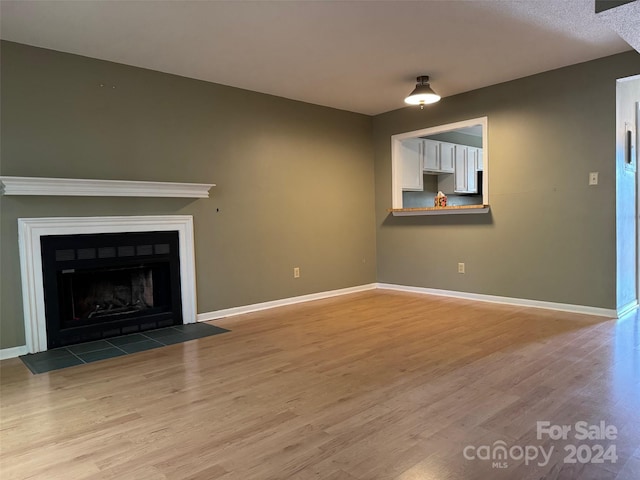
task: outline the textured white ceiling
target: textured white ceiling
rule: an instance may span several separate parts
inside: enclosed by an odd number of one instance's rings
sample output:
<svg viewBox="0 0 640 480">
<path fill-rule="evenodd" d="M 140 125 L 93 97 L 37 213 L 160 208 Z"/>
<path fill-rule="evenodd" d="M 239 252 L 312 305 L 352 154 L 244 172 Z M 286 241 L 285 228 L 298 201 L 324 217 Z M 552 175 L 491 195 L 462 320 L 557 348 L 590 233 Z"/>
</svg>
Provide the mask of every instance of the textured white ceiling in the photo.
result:
<svg viewBox="0 0 640 480">
<path fill-rule="evenodd" d="M 6 40 L 137 66 L 365 114 L 377 114 L 405 106 L 402 99 L 414 88 L 416 75 L 431 75 L 431 87 L 443 97 L 632 49 L 607 23 L 595 15 L 593 0 L 482 1 L 192 1 L 188 0 L 84 1 L 0 1 L 0 37 Z"/>
</svg>

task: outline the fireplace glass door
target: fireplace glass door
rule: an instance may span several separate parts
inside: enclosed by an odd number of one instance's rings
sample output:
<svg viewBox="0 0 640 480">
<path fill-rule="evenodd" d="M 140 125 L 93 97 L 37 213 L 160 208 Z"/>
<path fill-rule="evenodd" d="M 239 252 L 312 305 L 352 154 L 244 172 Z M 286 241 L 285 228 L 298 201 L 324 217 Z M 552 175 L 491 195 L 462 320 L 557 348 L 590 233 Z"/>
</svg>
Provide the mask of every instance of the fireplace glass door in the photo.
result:
<svg viewBox="0 0 640 480">
<path fill-rule="evenodd" d="M 98 323 L 115 319 L 121 319 L 163 312 L 171 310 L 170 280 L 169 275 L 170 270 L 168 261 L 155 263 L 122 267 L 82 270 L 66 270 L 59 272 L 59 282 L 62 286 L 62 328 L 68 328 L 85 324 Z"/>
</svg>

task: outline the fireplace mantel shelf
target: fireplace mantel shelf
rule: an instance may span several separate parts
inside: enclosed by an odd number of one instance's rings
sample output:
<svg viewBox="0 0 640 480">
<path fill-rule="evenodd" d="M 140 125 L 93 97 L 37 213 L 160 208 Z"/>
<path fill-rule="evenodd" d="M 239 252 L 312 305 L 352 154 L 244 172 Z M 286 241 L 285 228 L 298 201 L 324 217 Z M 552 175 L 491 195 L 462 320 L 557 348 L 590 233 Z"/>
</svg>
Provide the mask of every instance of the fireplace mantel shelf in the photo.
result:
<svg viewBox="0 0 640 480">
<path fill-rule="evenodd" d="M 0 176 L 0 186 L 3 195 L 72 196 L 99 196 L 108 197 L 112 196 L 131 197 L 167 197 L 190 198 L 209 198 L 209 189 L 216 184 L 163 182 L 120 180 L 77 179 L 59 178 L 29 177 Z"/>
</svg>

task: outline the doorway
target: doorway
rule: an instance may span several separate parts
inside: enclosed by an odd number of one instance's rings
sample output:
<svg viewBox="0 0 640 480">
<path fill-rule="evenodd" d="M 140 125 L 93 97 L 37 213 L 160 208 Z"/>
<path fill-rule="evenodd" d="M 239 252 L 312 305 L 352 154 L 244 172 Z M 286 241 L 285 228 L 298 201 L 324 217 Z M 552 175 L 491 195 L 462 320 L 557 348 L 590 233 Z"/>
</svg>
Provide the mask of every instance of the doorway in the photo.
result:
<svg viewBox="0 0 640 480">
<path fill-rule="evenodd" d="M 616 250 L 617 254 L 616 283 L 616 300 L 618 318 L 638 307 L 638 300 L 640 296 L 640 204 L 638 168 L 638 136 L 640 116 L 640 74 L 635 76 L 619 79 L 616 85 L 616 223 Z"/>
</svg>

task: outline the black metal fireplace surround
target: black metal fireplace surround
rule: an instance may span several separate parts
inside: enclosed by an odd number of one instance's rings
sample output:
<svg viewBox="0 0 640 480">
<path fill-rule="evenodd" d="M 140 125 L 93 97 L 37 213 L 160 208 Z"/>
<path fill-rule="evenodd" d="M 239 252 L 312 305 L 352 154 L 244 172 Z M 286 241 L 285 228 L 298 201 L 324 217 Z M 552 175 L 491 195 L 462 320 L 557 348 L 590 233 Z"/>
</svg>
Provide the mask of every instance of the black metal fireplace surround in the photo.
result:
<svg viewBox="0 0 640 480">
<path fill-rule="evenodd" d="M 65 235 L 42 236 L 41 242 L 48 349 L 163 327 L 182 324 L 178 231 Z"/>
</svg>

